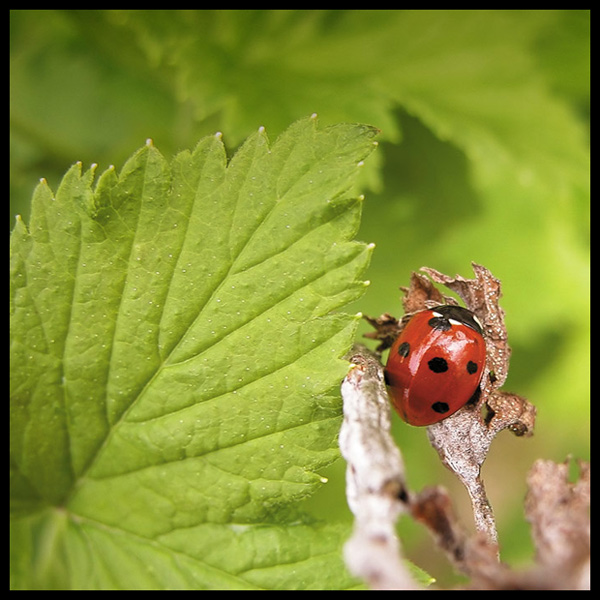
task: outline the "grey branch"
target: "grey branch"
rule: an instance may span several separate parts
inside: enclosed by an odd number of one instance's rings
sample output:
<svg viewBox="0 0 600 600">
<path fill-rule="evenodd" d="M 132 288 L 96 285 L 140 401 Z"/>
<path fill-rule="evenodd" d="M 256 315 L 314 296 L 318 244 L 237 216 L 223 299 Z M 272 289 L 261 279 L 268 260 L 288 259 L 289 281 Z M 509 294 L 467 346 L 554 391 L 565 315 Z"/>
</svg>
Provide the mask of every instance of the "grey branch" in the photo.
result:
<svg viewBox="0 0 600 600">
<path fill-rule="evenodd" d="M 409 500 L 406 486 L 402 457 L 390 434 L 390 409 L 381 366 L 379 359 L 364 347 L 349 359 L 354 365 L 342 385 L 342 394 L 344 405 L 344 417 L 339 440 L 341 452 L 347 462 L 347 496 L 349 505 L 355 517 L 354 533 L 344 548 L 346 564 L 353 574 L 364 579 L 372 589 L 420 589 L 402 560 L 400 545 L 395 532 L 395 523 L 400 514 L 409 509 Z"/>
</svg>

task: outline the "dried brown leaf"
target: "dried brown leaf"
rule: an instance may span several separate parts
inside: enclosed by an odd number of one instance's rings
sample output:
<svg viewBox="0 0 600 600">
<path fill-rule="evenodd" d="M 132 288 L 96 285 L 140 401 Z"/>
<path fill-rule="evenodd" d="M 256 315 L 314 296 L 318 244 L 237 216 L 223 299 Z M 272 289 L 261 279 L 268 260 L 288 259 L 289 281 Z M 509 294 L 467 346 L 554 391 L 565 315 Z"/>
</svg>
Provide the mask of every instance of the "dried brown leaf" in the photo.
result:
<svg viewBox="0 0 600 600">
<path fill-rule="evenodd" d="M 444 465 L 454 472 L 465 486 L 471 499 L 477 529 L 486 536 L 489 543 L 494 544 L 498 541 L 493 513 L 487 498 L 480 472 L 494 437 L 503 429 L 507 429 L 520 436 L 532 434 L 535 420 L 535 407 L 525 399 L 515 394 L 499 391 L 507 376 L 511 351 L 504 321 L 504 312 L 498 303 L 502 293 L 500 281 L 484 266 L 472 263 L 475 278 L 467 279 L 458 275 L 451 277 L 429 267 L 420 269 L 430 277 L 418 273 L 412 273 L 409 287 L 400 288 L 404 293 L 403 304 L 406 314 L 400 322 L 387 313 L 378 319 L 366 318 L 377 330 L 368 336 L 380 340 L 378 351 L 390 347 L 408 319 L 416 312 L 442 304 L 457 304 L 455 299 L 442 293 L 434 286 L 433 282 L 441 284 L 457 294 L 482 323 L 486 345 L 486 364 L 480 388 L 481 394 L 475 403 L 467 405 L 451 416 L 428 427 L 428 435 L 431 443 L 438 453 Z M 482 407 L 486 405 L 486 417 L 482 417 Z"/>
<path fill-rule="evenodd" d="M 525 504 L 526 516 L 531 525 L 533 539 L 536 546 L 537 559 L 540 564 L 555 568 L 565 568 L 570 565 L 573 567 L 581 561 L 582 557 L 588 557 L 590 549 L 590 467 L 589 463 L 580 463 L 580 477 L 576 483 L 569 482 L 569 462 L 558 464 L 548 460 L 537 460 L 530 471 L 527 478 L 529 489 Z"/>
</svg>

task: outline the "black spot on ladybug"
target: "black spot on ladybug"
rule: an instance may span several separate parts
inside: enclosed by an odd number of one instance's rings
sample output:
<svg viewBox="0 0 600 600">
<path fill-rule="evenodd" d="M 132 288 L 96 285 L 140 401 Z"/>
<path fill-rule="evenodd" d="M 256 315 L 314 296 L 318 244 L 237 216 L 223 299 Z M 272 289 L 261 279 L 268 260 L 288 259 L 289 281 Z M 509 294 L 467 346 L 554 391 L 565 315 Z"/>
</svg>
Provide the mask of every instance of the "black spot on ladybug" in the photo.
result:
<svg viewBox="0 0 600 600">
<path fill-rule="evenodd" d="M 384 370 L 384 380 L 385 384 L 389 386 L 390 385 L 390 380 L 388 375 L 387 370 Z"/>
<path fill-rule="evenodd" d="M 442 373 L 448 371 L 448 363 L 444 358 L 440 357 L 435 357 L 428 361 L 428 366 L 431 371 L 435 373 Z"/>
<path fill-rule="evenodd" d="M 469 374 L 474 374 L 476 373 L 478 369 L 478 365 L 474 362 L 473 361 L 469 361 L 467 364 L 467 365 L 466 369 Z"/>
<path fill-rule="evenodd" d="M 433 404 L 432 403 L 431 407 L 433 411 L 440 414 L 444 414 L 448 412 L 449 410 L 449 406 L 447 403 L 443 402 L 437 402 Z"/>
<path fill-rule="evenodd" d="M 399 356 L 406 358 L 409 355 L 410 351 L 410 344 L 407 342 L 403 342 L 398 348 L 397 352 Z"/>
</svg>

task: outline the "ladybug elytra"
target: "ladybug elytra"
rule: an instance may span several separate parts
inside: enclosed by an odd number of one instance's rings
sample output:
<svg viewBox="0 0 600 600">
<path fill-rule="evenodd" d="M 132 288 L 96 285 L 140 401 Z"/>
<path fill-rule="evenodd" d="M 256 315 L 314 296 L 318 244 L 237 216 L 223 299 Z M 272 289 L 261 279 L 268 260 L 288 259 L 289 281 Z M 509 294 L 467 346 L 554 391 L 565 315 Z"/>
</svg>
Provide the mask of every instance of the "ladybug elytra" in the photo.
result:
<svg viewBox="0 0 600 600">
<path fill-rule="evenodd" d="M 477 399 L 480 392 L 479 386 L 485 365 L 486 351 L 481 324 L 472 312 L 459 306 L 446 305 L 416 313 L 409 321 L 392 346 L 385 369 L 385 374 L 392 403 L 402 419 L 411 425 L 424 426 L 436 423 L 451 415 L 468 403 Z"/>
</svg>

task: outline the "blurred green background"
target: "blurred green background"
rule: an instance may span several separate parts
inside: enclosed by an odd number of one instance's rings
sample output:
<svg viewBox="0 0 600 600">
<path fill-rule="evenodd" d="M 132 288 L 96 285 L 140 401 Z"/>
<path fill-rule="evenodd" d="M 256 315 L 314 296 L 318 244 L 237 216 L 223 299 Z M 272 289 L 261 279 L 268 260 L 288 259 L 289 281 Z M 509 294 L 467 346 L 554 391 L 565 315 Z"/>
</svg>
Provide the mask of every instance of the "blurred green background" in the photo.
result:
<svg viewBox="0 0 600 600">
<path fill-rule="evenodd" d="M 471 260 L 487 266 L 501 281 L 512 359 L 506 389 L 528 397 L 539 409 L 535 437 L 523 440 L 503 431 L 493 445 L 483 472 L 498 524 L 503 558 L 513 565 L 531 561 L 532 549 L 523 512 L 526 473 L 535 459 L 589 458 L 589 101 L 590 11 L 27 11 L 11 11 L 11 227 L 16 213 L 28 221 L 30 196 L 40 177 L 45 177 L 54 189 L 72 162 L 98 163 L 100 172 L 113 163 L 118 168 L 149 137 L 167 158 L 179 150 L 193 147 L 200 137 L 222 131 L 230 152 L 261 125 L 273 139 L 292 122 L 316 112 L 322 125 L 343 121 L 370 123 L 381 129 L 380 148 L 366 166 L 362 190 L 366 197 L 359 239 L 376 244 L 367 294 L 347 310 L 376 316 L 384 312 L 401 315 L 399 286 L 407 285 L 411 272 L 427 265 L 451 275 L 472 276 Z M 412 489 L 440 483 L 450 488 L 464 524 L 473 529 L 468 498 L 428 445 L 425 431 L 394 420 Z M 306 505 L 315 514 L 333 519 L 349 519 L 343 495 L 344 464 L 340 461 L 326 473 L 330 483 Z M 421 528 L 405 520 L 399 525 L 411 558 L 443 582 L 451 576 Z"/>
</svg>

